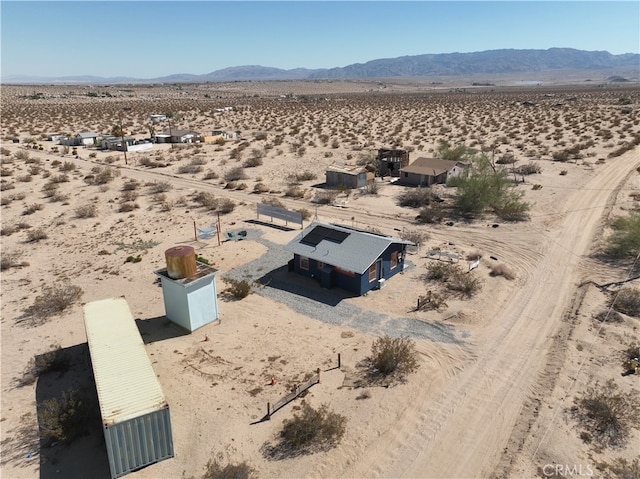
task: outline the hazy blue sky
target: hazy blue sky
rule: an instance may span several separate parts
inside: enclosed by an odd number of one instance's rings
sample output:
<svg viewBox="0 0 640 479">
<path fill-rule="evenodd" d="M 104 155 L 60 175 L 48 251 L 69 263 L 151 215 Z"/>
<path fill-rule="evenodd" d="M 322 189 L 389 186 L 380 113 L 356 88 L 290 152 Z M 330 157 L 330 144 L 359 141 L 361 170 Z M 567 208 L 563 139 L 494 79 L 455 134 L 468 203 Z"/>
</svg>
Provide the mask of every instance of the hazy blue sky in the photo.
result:
<svg viewBox="0 0 640 479">
<path fill-rule="evenodd" d="M 375 59 L 430 53 L 470 52 L 502 48 L 539 49 L 566 47 L 587 50 L 606 50 L 613 54 L 638 53 L 640 48 L 640 2 L 550 1 L 455 2 L 307 1 L 288 2 L 148 1 L 12 2 L 1 0 L 1 77 L 14 75 L 57 76 L 75 75 L 120 76 L 150 78 L 177 73 L 203 74 L 231 66 L 259 65 L 289 69 L 298 67 L 315 68 L 339 67 Z"/>
</svg>

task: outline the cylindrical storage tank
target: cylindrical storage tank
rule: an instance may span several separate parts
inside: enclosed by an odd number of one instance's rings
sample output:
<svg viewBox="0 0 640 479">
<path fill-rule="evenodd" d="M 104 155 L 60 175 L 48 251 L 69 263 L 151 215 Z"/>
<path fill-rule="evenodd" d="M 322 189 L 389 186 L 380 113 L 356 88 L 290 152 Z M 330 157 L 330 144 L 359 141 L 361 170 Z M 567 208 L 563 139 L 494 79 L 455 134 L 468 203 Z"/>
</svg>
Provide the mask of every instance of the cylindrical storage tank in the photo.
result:
<svg viewBox="0 0 640 479">
<path fill-rule="evenodd" d="M 168 275 L 171 279 L 182 279 L 197 274 L 197 269 L 195 251 L 193 247 L 189 246 L 175 246 L 165 251 L 165 255 Z"/>
</svg>

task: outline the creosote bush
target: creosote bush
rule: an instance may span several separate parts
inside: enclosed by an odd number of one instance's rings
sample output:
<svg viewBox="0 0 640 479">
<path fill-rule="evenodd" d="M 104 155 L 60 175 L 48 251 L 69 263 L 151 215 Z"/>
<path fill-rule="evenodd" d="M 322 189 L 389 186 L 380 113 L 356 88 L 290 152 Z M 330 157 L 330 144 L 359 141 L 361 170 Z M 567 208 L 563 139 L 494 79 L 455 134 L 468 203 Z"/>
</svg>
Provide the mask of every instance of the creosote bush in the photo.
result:
<svg viewBox="0 0 640 479">
<path fill-rule="evenodd" d="M 635 394 L 620 392 L 615 382 L 611 378 L 603 386 L 597 382 L 580 398 L 576 400 L 576 406 L 572 407 L 572 412 L 583 428 L 603 446 L 619 446 L 625 443 L 629 435 L 631 428 L 638 428 L 640 424 L 640 405 Z"/>
<path fill-rule="evenodd" d="M 72 306 L 82 297 L 83 291 L 80 287 L 67 283 L 60 283 L 50 287 L 44 287 L 41 295 L 36 297 L 33 304 L 24 310 L 27 316 L 32 317 L 33 322 L 43 322 L 51 316 L 61 313 Z"/>
<path fill-rule="evenodd" d="M 94 204 L 88 204 L 77 207 L 75 210 L 75 214 L 77 218 L 92 218 L 97 216 L 97 206 Z"/>
<path fill-rule="evenodd" d="M 233 298 L 238 299 L 242 299 L 246 297 L 250 294 L 251 290 L 251 285 L 245 280 L 238 280 L 231 278 L 225 278 L 222 280 L 230 286 L 227 289 L 227 291 Z"/>
<path fill-rule="evenodd" d="M 629 315 L 629 316 L 640 317 L 640 289 L 630 287 L 626 287 L 619 290 L 613 301 L 612 306 L 616 311 Z"/>
<path fill-rule="evenodd" d="M 336 446 L 341 440 L 345 432 L 347 419 L 343 416 L 330 410 L 326 404 L 321 405 L 317 410 L 305 403 L 300 413 L 294 415 L 293 419 L 285 420 L 283 428 L 280 433 L 283 449 L 301 452 L 311 452 L 315 449 L 321 450 Z"/>
<path fill-rule="evenodd" d="M 63 444 L 68 444 L 86 432 L 89 415 L 89 409 L 86 402 L 78 391 L 71 389 L 62 392 L 60 399 L 53 398 L 43 401 L 38 406 L 38 421 L 40 429 L 40 433 L 46 444 L 50 444 L 54 442 L 59 442 Z"/>
<path fill-rule="evenodd" d="M 222 454 L 219 454 L 217 458 L 208 461 L 205 469 L 205 473 L 200 477 L 203 479 L 252 479 L 256 477 L 256 471 L 245 462 L 234 464 L 236 463 L 228 463 L 224 466 Z"/>
<path fill-rule="evenodd" d="M 370 362 L 374 374 L 380 374 L 384 376 L 388 376 L 393 375 L 401 379 L 408 374 L 414 372 L 419 367 L 414 341 L 407 337 L 393 338 L 389 336 L 384 336 L 373 341 Z"/>
</svg>

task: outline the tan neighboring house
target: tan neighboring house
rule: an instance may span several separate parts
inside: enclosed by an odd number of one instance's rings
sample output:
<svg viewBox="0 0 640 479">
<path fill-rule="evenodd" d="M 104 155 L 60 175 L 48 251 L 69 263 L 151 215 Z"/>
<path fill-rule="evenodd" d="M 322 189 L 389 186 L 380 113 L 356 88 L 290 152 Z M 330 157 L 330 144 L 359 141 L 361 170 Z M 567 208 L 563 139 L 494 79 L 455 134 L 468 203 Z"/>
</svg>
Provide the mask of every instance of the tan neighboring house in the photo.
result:
<svg viewBox="0 0 640 479">
<path fill-rule="evenodd" d="M 460 175 L 468 165 L 464 163 L 457 161 L 420 157 L 408 166 L 401 168 L 400 173 L 399 183 L 404 185 L 415 186 L 430 186 L 434 184 L 442 184 L 446 182 L 449 177 L 455 177 Z"/>
</svg>

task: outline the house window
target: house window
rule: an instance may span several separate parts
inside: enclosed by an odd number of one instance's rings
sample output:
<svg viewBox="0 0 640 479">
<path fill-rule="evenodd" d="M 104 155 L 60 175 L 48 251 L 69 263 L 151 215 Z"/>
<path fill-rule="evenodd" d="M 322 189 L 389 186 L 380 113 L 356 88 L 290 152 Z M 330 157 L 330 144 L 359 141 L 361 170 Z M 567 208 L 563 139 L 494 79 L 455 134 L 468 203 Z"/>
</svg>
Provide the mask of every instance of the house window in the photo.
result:
<svg viewBox="0 0 640 479">
<path fill-rule="evenodd" d="M 391 253 L 390 264 L 390 269 L 393 269 L 397 267 L 398 263 L 398 251 L 394 251 Z"/>
<path fill-rule="evenodd" d="M 309 269 L 309 258 L 300 256 L 300 269 L 308 271 Z"/>
<path fill-rule="evenodd" d="M 372 264 L 369 269 L 369 281 L 370 283 L 376 281 L 377 279 L 377 262 L 376 262 Z"/>
</svg>

